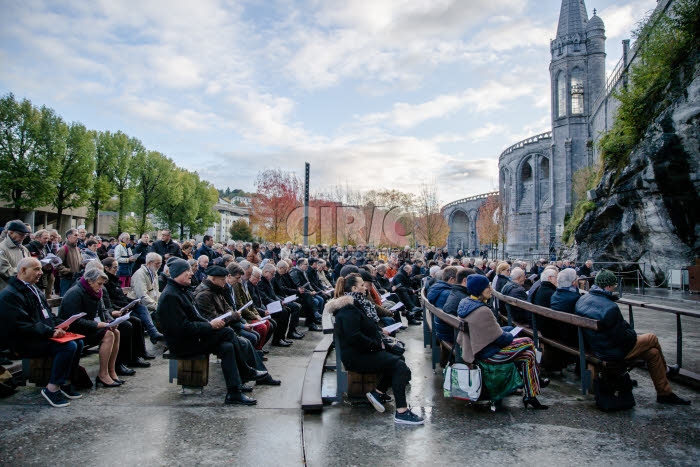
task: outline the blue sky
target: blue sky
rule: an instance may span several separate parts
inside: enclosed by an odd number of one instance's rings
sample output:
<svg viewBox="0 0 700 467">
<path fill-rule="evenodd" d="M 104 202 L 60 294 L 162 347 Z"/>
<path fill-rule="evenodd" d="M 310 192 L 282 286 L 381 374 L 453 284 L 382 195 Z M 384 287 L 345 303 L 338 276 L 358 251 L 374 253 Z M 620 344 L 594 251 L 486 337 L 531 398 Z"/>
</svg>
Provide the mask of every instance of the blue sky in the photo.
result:
<svg viewBox="0 0 700 467">
<path fill-rule="evenodd" d="M 556 34 L 560 0 L 310 0 L 228 1 L 224 0 L 114 1 L 0 0 L 0 94 L 10 93 L 53 108 L 68 121 L 79 121 L 94 129 L 126 132 L 217 186 L 252 190 L 258 170 L 277 167 L 303 174 L 304 161 L 312 163 L 312 191 L 325 191 L 332 185 L 348 183 L 358 189 L 393 188 L 415 192 L 422 181 L 437 180 L 443 203 L 496 189 L 499 152 L 522 139 L 550 129 L 549 42 Z M 608 73 L 621 57 L 621 40 L 629 37 L 637 22 L 656 5 L 656 0 L 586 1 L 589 17 L 595 7 L 606 25 Z"/>
</svg>

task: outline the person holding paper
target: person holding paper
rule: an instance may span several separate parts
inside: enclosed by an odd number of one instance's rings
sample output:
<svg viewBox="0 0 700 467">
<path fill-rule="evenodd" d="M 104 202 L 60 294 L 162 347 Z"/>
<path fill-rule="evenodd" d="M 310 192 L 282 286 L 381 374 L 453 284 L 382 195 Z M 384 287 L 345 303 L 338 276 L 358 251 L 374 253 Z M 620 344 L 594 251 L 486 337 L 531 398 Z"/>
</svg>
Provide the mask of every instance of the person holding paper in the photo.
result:
<svg viewBox="0 0 700 467">
<path fill-rule="evenodd" d="M 157 312 L 160 318 L 167 346 L 174 355 L 181 356 L 215 353 L 221 360 L 221 367 L 227 387 L 226 404 L 254 405 L 258 402 L 242 393 L 243 380 L 262 379 L 267 376 L 267 372 L 262 370 L 252 370 L 247 374 L 241 376 L 237 362 L 234 343 L 235 335 L 234 331 L 226 326 L 225 320 L 217 319 L 208 320 L 199 313 L 189 289 L 192 273 L 190 265 L 184 260 L 176 258 L 169 261 L 170 278 L 160 297 Z"/>
<path fill-rule="evenodd" d="M 467 276 L 467 289 L 470 296 L 462 300 L 458 307 L 458 316 L 468 324 L 468 332 L 459 331 L 457 342 L 462 346 L 462 357 L 465 362 L 472 363 L 476 360 L 481 360 L 493 364 L 504 364 L 513 362 L 522 376 L 525 392 L 523 403 L 526 408 L 529 404 L 538 411 L 549 407 L 540 403 L 537 398 L 540 393 L 540 389 L 546 387 L 549 383 L 548 378 L 540 379 L 534 344 L 530 338 L 515 338 L 514 334 L 510 332 L 512 328 L 499 326 L 493 313 L 486 303 L 492 296 L 492 290 L 487 277 L 476 274 Z"/>
<path fill-rule="evenodd" d="M 270 321 L 274 322 L 273 332 L 272 345 L 279 347 L 287 347 L 291 346 L 293 342 L 285 339 L 290 321 L 290 317 L 289 312 L 283 309 L 273 315 L 267 310 L 267 306 L 271 303 L 280 301 L 274 298 L 269 296 L 261 290 L 260 284 L 262 279 L 262 271 L 257 267 L 253 267 L 248 286 L 249 293 L 253 301 L 253 305 L 258 309 L 261 316 L 270 317 Z"/>
<path fill-rule="evenodd" d="M 348 370 L 363 373 L 377 373 L 381 375 L 376 388 L 365 395 L 378 412 L 385 412 L 384 404 L 392 400 L 386 392 L 391 385 L 395 399 L 396 412 L 394 418 L 396 424 L 420 425 L 424 423 L 423 418 L 413 413 L 408 406 L 405 391 L 406 385 L 411 379 L 411 371 L 401 356 L 386 351 L 382 338 L 383 335 L 378 328 L 376 322 L 369 317 L 365 309 L 365 298 L 366 289 L 363 279 L 359 274 L 352 273 L 345 277 L 340 277 L 336 284 L 336 290 L 342 291 L 343 296 L 330 300 L 324 311 L 335 316 L 335 331 L 341 351 L 342 362 Z"/>
<path fill-rule="evenodd" d="M 85 336 L 84 343 L 89 346 L 99 345 L 99 370 L 94 382 L 96 387 L 102 386 L 108 388 L 121 386 L 122 382 L 118 377 L 116 371 L 116 362 L 119 350 L 120 340 L 120 333 L 118 329 L 108 329 L 107 323 L 108 319 L 100 305 L 104 284 L 108 279 L 106 274 L 98 269 L 92 267 L 79 279 L 77 283 L 66 292 L 59 308 L 59 318 L 66 319 L 75 314 L 83 312 L 87 314 L 70 325 L 69 331 Z"/>
<path fill-rule="evenodd" d="M 47 299 L 51 297 L 51 292 L 53 288 L 54 278 L 52 273 L 53 269 L 50 259 L 45 259 L 51 252 L 47 246 L 50 238 L 50 234 L 48 230 L 41 229 L 35 233 L 34 240 L 27 245 L 27 249 L 31 256 L 39 260 L 42 264 L 42 270 L 43 274 L 35 286 L 40 289 Z"/>
<path fill-rule="evenodd" d="M 281 297 L 297 296 L 295 303 L 301 306 L 300 316 L 305 317 L 305 324 L 310 331 L 322 332 L 321 323 L 321 316 L 315 312 L 315 302 L 310 294 L 304 293 L 304 289 L 297 287 L 289 273 L 289 265 L 286 260 L 282 260 L 277 263 L 277 268 L 272 283 L 276 294 Z"/>
<path fill-rule="evenodd" d="M 0 342 L 5 342 L 12 351 L 23 357 L 33 357 L 50 356 L 54 358 L 48 385 L 41 391 L 43 397 L 54 407 L 63 407 L 70 404 L 69 399 L 77 399 L 82 396 L 75 391 L 71 384 L 71 376 L 77 370 L 84 342 L 79 339 L 61 343 L 56 342 L 50 339 L 65 337 L 65 331 L 55 327 L 63 321 L 54 316 L 44 296 L 35 286 L 43 274 L 41 264 L 36 258 L 24 258 L 17 263 L 18 275 L 10 279 L 7 286 L 0 294 Z"/>
<path fill-rule="evenodd" d="M 242 261 L 239 265 L 244 272 L 244 274 L 239 282 L 233 287 L 236 295 L 236 303 L 245 304 L 253 300 L 250 289 L 250 281 L 253 271 L 253 265 L 247 261 Z M 261 336 L 255 348 L 262 351 L 263 346 L 273 337 L 275 322 L 267 319 L 264 324 L 255 326 L 255 331 Z M 242 311 L 243 318 L 252 325 L 262 320 L 260 319 L 268 313 L 263 309 L 259 309 L 254 306 L 249 306 Z"/>
<path fill-rule="evenodd" d="M 264 302 L 268 304 L 277 301 L 279 301 L 283 309 L 289 316 L 289 322 L 288 326 L 284 326 L 276 316 L 275 318 L 281 327 L 286 327 L 286 335 L 282 333 L 282 338 L 291 339 L 301 339 L 305 336 L 296 329 L 298 323 L 301 310 L 301 306 L 294 302 L 282 303 L 282 298 L 276 294 L 272 283 L 276 270 L 275 263 L 269 262 L 262 269 L 262 277 L 257 287 Z"/>
</svg>

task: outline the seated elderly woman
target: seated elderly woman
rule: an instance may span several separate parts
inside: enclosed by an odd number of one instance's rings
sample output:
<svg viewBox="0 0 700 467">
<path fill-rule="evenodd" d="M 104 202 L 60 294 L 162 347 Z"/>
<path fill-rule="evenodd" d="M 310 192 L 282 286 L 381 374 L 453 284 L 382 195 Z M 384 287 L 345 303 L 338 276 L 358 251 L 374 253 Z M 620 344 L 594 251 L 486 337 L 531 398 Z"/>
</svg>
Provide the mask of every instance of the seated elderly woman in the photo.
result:
<svg viewBox="0 0 700 467">
<path fill-rule="evenodd" d="M 99 369 L 95 381 L 96 387 L 119 387 L 123 382 L 118 379 L 116 371 L 116 363 L 120 341 L 120 333 L 118 329 L 108 326 L 108 319 L 100 305 L 103 291 L 103 286 L 108 279 L 107 275 L 98 269 L 89 269 L 66 293 L 61 302 L 59 309 L 59 318 L 65 320 L 76 314 L 83 312 L 87 314 L 72 323 L 68 330 L 86 336 L 83 340 L 86 346 L 100 345 L 99 352 Z"/>
<path fill-rule="evenodd" d="M 377 373 L 381 375 L 376 388 L 367 394 L 367 398 L 378 412 L 385 412 L 384 403 L 392 401 L 386 392 L 391 385 L 395 399 L 396 411 L 394 420 L 397 424 L 420 425 L 424 423 L 423 418 L 413 413 L 407 405 L 405 389 L 411 378 L 411 372 L 401 356 L 393 354 L 386 350 L 382 334 L 375 323 L 364 310 L 366 287 L 360 274 L 351 273 L 346 277 L 340 277 L 336 283 L 337 290 L 342 290 L 344 295 L 329 301 L 324 311 L 335 316 L 335 332 L 340 346 L 342 362 L 348 370 L 363 373 Z"/>
<path fill-rule="evenodd" d="M 502 364 L 514 362 L 522 376 L 524 382 L 525 392 L 523 399 L 525 407 L 530 405 L 537 410 L 548 409 L 547 405 L 541 404 L 536 397 L 540 392 L 540 388 L 546 387 L 549 383 L 549 379 L 540 379 L 534 344 L 530 338 L 516 338 L 510 333 L 511 327 L 500 327 L 497 322 L 493 313 L 486 303 L 492 297 L 492 290 L 486 277 L 477 274 L 473 274 L 467 277 L 467 290 L 471 295 L 461 301 L 458 308 L 458 316 L 468 323 L 468 332 L 459 332 L 458 342 L 462 348 L 462 359 L 468 363 L 473 363 L 476 359 L 492 364 Z"/>
</svg>

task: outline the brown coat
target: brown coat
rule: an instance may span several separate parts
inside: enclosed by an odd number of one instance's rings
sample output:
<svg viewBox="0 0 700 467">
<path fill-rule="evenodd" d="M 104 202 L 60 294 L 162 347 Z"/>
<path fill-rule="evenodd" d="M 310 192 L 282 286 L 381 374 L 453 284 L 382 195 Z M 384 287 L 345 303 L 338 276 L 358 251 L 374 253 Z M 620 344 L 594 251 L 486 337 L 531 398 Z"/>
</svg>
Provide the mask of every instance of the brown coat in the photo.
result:
<svg viewBox="0 0 700 467">
<path fill-rule="evenodd" d="M 457 341 L 460 345 L 462 349 L 462 357 L 465 362 L 470 363 L 474 362 L 476 354 L 501 336 L 503 332 L 502 328 L 499 326 L 493 313 L 488 307 L 484 305 L 469 313 L 466 317 L 461 319 L 468 324 L 468 333 L 460 331 L 458 334 Z"/>
</svg>

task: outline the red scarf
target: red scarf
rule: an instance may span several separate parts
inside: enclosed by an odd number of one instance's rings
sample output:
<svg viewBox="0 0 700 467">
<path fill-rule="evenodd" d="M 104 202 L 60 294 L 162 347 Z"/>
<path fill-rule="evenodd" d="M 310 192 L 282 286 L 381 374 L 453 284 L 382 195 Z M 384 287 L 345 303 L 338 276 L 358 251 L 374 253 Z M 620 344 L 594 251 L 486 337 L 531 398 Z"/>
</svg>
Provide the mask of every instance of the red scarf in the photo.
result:
<svg viewBox="0 0 700 467">
<path fill-rule="evenodd" d="M 80 284 L 90 296 L 98 300 L 102 299 L 102 290 L 101 288 L 99 292 L 95 292 L 87 281 L 82 277 L 79 280 Z"/>
</svg>

